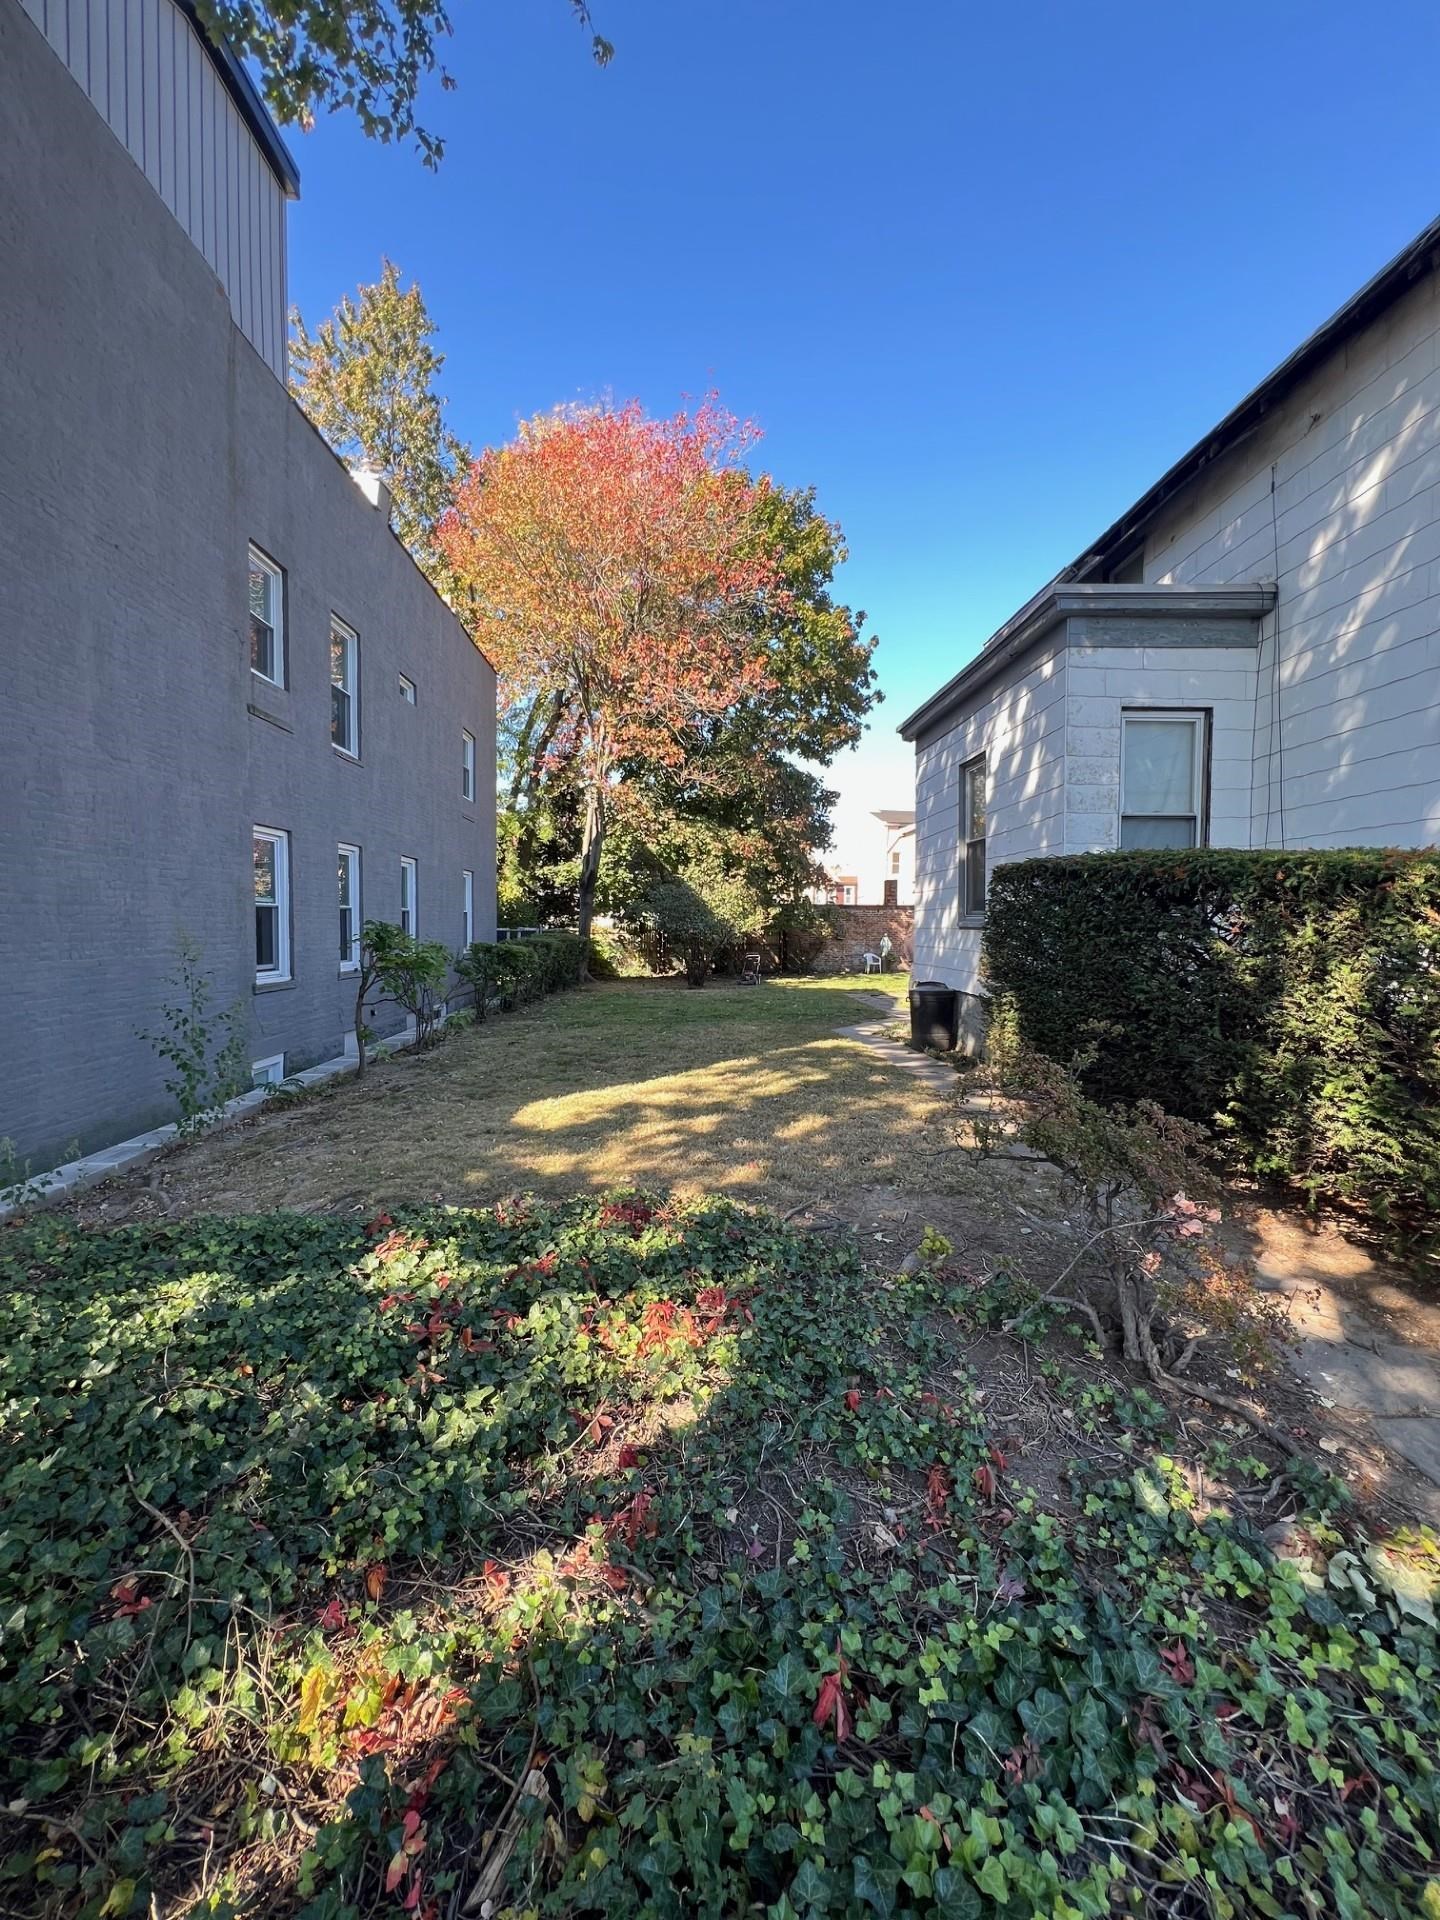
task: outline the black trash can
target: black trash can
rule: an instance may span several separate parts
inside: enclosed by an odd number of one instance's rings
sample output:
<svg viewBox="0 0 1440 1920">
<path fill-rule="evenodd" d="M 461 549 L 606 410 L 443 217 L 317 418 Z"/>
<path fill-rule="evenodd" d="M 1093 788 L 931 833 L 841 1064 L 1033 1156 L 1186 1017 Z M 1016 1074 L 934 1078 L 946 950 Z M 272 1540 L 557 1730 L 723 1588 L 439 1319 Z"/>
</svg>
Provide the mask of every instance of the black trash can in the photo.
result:
<svg viewBox="0 0 1440 1920">
<path fill-rule="evenodd" d="M 958 1040 L 959 992 L 938 981 L 920 981 L 913 985 L 909 994 L 912 1047 L 918 1050 L 954 1051 Z"/>
</svg>

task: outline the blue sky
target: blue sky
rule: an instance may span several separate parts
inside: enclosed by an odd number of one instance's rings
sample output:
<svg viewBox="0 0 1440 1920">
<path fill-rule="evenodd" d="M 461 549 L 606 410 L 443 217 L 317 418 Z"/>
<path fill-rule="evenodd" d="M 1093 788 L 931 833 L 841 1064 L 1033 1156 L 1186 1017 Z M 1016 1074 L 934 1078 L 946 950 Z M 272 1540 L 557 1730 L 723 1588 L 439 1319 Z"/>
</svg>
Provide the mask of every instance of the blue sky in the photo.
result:
<svg viewBox="0 0 1440 1920">
<path fill-rule="evenodd" d="M 423 287 L 448 357 L 445 378 L 455 428 L 479 444 L 508 437 L 517 419 L 561 401 L 609 392 L 665 411 L 714 385 L 730 408 L 765 427 L 762 462 L 785 484 L 814 484 L 852 549 L 841 588 L 880 634 L 881 706 L 864 746 L 836 766 L 841 850 L 870 806 L 910 804 L 910 760 L 893 726 L 1435 212 L 1440 202 L 1434 83 L 1440 32 L 1432 6 L 1399 2 L 1361 11 L 1340 4 L 990 5 L 905 0 L 595 0 L 597 24 L 618 46 L 612 66 L 597 70 L 563 0 L 453 0 L 458 29 L 445 54 L 458 90 L 430 89 L 421 118 L 448 140 L 437 175 L 404 149 L 368 144 L 345 117 L 289 137 L 303 176 L 290 241 L 291 297 L 313 323 L 388 254 Z"/>
</svg>

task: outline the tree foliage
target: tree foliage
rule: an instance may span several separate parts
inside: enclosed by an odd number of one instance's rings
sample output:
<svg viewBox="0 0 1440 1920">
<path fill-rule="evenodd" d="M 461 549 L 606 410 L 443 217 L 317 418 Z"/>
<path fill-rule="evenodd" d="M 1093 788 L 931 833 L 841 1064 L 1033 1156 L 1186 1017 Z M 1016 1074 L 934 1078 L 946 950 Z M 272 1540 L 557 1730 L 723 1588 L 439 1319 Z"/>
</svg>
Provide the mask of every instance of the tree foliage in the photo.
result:
<svg viewBox="0 0 1440 1920">
<path fill-rule="evenodd" d="M 710 399 L 694 412 L 650 420 L 636 403 L 561 409 L 527 422 L 513 443 L 484 453 L 462 483 L 438 536 L 477 638 L 500 672 L 505 708 L 522 713 L 523 754 L 537 773 L 563 769 L 581 808 L 576 894 L 580 934 L 589 933 L 601 857 L 619 783 L 638 774 L 700 779 L 710 732 L 738 707 L 761 696 L 770 683 L 768 651 L 754 621 L 756 604 L 783 604 L 785 594 L 774 560 L 754 538 L 753 505 L 767 483 L 754 483 L 739 464 L 757 435 Z"/>
<path fill-rule="evenodd" d="M 320 112 L 352 111 L 367 136 L 387 142 L 412 136 L 426 165 L 437 166 L 443 154 L 443 140 L 416 123 L 415 112 L 420 87 L 433 73 L 447 90 L 456 84 L 439 60 L 438 43 L 452 31 L 444 0 L 196 0 L 202 24 L 213 37 L 223 38 L 240 58 L 255 63 L 266 103 L 280 124 L 310 127 Z M 588 0 L 568 0 L 573 15 L 590 34 L 593 57 L 603 67 L 613 55 L 613 46 L 594 30 Z"/>
<path fill-rule="evenodd" d="M 470 464 L 470 448 L 446 425 L 444 400 L 436 388 L 446 357 L 434 347 L 435 328 L 418 284 L 402 287 L 399 267 L 385 258 L 378 282 L 360 284 L 311 335 L 297 309 L 291 314 L 290 385 L 295 398 L 335 452 L 350 464 L 369 463 L 380 470 L 391 490 L 393 529 L 437 585 L 444 585 L 442 560 L 434 535 L 458 479 Z"/>
<path fill-rule="evenodd" d="M 813 917 L 806 896 L 818 876 L 817 859 L 830 842 L 829 814 L 835 797 L 814 769 L 859 740 L 866 715 L 879 700 L 864 617 L 832 596 L 834 572 L 847 556 L 842 531 L 818 511 L 813 490 L 756 487 L 748 538 L 769 563 L 783 590 L 757 595 L 739 611 L 767 665 L 764 688 L 703 719 L 683 763 L 629 762 L 611 796 L 611 824 L 597 882 L 598 908 L 637 929 L 654 926 L 644 907 L 653 886 L 672 879 L 706 894 L 722 883 L 745 889 L 752 903 L 746 938 L 768 927 L 779 943 Z M 508 793 L 501 829 L 501 897 L 519 923 L 573 911 L 581 812 L 572 763 L 557 746 L 562 708 L 549 688 L 530 690 L 512 704 L 500 727 Z"/>
</svg>

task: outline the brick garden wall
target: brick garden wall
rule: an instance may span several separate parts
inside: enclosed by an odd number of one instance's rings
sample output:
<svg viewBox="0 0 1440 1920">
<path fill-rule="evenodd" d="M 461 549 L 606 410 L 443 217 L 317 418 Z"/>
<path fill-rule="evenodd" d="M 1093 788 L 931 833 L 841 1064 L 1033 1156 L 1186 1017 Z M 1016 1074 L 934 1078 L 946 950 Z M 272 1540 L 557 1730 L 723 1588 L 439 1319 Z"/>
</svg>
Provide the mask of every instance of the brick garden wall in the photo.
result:
<svg viewBox="0 0 1440 1920">
<path fill-rule="evenodd" d="M 912 951 L 914 908 L 909 906 L 846 906 L 830 910 L 839 933 L 821 948 L 813 963 L 814 972 L 861 971 L 865 951 L 878 952 L 881 938 L 888 933 L 893 949 L 888 965 L 898 970 L 909 967 Z"/>
</svg>

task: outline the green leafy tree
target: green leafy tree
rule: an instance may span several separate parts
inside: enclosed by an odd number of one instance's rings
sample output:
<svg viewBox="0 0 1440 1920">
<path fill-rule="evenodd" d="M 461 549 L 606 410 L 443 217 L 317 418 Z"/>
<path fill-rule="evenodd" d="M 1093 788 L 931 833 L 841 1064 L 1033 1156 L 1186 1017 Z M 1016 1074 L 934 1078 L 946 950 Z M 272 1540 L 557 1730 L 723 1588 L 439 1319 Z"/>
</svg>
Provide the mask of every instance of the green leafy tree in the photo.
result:
<svg viewBox="0 0 1440 1920">
<path fill-rule="evenodd" d="M 437 43 L 452 31 L 443 0 L 196 0 L 200 19 L 208 32 L 227 41 L 238 56 L 255 64 L 267 105 L 280 123 L 310 127 L 320 112 L 352 111 L 368 136 L 385 142 L 412 137 L 426 165 L 437 166 L 443 154 L 443 140 L 416 123 L 415 110 L 420 86 L 433 73 L 447 91 L 456 84 L 440 62 Z M 613 55 L 613 46 L 594 30 L 588 0 L 568 0 L 576 20 L 590 34 L 593 57 L 603 67 Z"/>
<path fill-rule="evenodd" d="M 393 529 L 438 586 L 446 587 L 444 563 L 434 538 L 436 525 L 449 503 L 457 477 L 468 469 L 471 451 L 445 423 L 445 401 L 436 388 L 445 358 L 434 346 L 435 329 L 418 283 L 402 288 L 399 268 L 386 258 L 379 281 L 359 285 L 311 335 L 297 309 L 291 314 L 290 385 L 295 398 L 335 452 L 349 463 L 368 463 L 381 470 L 391 491 Z"/>
</svg>

